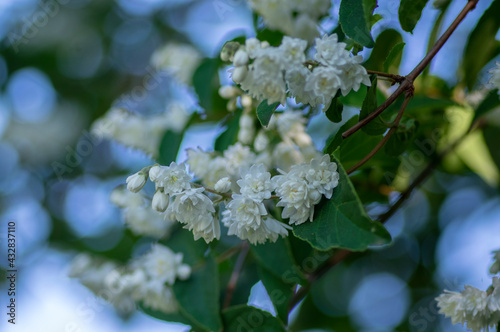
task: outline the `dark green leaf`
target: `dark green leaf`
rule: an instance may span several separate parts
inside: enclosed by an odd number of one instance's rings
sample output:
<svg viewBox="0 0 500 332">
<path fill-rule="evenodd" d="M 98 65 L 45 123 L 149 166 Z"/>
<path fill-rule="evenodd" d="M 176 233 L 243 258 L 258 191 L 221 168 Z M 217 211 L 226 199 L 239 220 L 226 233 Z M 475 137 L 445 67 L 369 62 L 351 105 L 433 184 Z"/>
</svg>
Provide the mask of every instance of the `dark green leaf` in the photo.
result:
<svg viewBox="0 0 500 332">
<path fill-rule="evenodd" d="M 406 44 L 403 42 L 397 44 L 392 47 L 383 64 L 383 71 L 386 72 L 390 72 L 390 68 L 392 67 L 399 68 L 400 63 L 402 58 L 402 52 Z"/>
<path fill-rule="evenodd" d="M 183 139 L 183 133 L 177 133 L 171 130 L 167 130 L 162 139 L 160 145 L 159 153 L 158 162 L 163 165 L 169 165 L 172 161 L 176 161 L 177 155 L 181 144 Z"/>
<path fill-rule="evenodd" d="M 264 100 L 258 105 L 257 110 L 257 116 L 262 126 L 267 127 L 273 114 L 280 103 L 278 102 L 268 105 L 267 99 L 265 100 Z"/>
<path fill-rule="evenodd" d="M 277 277 L 282 279 L 287 282 L 294 283 L 304 283 L 305 278 L 298 267 L 292 256 L 292 253 L 288 241 L 280 238 L 274 243 L 268 243 L 251 246 L 252 252 L 255 257 L 260 263 L 260 264 Z"/>
<path fill-rule="evenodd" d="M 392 48 L 396 45 L 402 42 L 402 38 L 399 32 L 392 29 L 388 29 L 381 32 L 377 39 L 369 58 L 364 65 L 367 69 L 378 71 L 384 71 L 383 65 L 389 55 Z"/>
<path fill-rule="evenodd" d="M 218 70 L 220 59 L 210 59 L 208 58 L 203 60 L 193 75 L 193 86 L 198 96 L 200 106 L 208 112 L 213 111 L 213 107 L 217 99 L 221 99 L 218 93 L 218 89 L 220 85 L 219 81 Z"/>
<path fill-rule="evenodd" d="M 222 323 L 219 314 L 219 287 L 217 266 L 211 256 L 208 256 L 201 265 L 195 266 L 191 275 L 187 280 L 183 281 L 177 280 L 173 287 L 174 293 L 179 305 L 179 310 L 182 315 L 187 317 L 191 320 L 202 326 L 209 331 L 219 331 L 222 327 Z M 191 245 L 193 241 L 191 238 L 187 245 Z"/>
<path fill-rule="evenodd" d="M 500 0 L 494 0 L 490 7 L 485 12 L 469 37 L 463 58 L 464 62 L 465 80 L 468 88 L 471 90 L 475 83 L 480 70 L 491 60 L 500 53 L 500 41 L 496 40 L 495 37 L 500 27 L 500 21 L 498 18 L 500 11 Z"/>
<path fill-rule="evenodd" d="M 496 89 L 495 90 L 491 90 L 485 98 L 476 109 L 473 121 L 488 113 L 490 111 L 499 107 L 500 105 L 500 97 Z"/>
<path fill-rule="evenodd" d="M 338 97 L 335 97 L 328 108 L 325 113 L 327 118 L 331 121 L 335 123 L 341 122 L 342 120 L 343 104 L 339 101 Z"/>
<path fill-rule="evenodd" d="M 368 89 L 367 94 L 362 106 L 360 114 L 360 121 L 367 117 L 368 115 L 376 109 L 378 105 L 377 98 L 377 79 L 376 75 L 372 75 L 371 80 L 372 84 Z M 379 135 L 383 133 L 387 130 L 388 126 L 384 122 L 380 116 L 378 116 L 366 125 L 361 128 L 366 133 L 370 135 Z"/>
<path fill-rule="evenodd" d="M 150 316 L 163 321 L 170 322 L 176 322 L 188 325 L 192 325 L 196 323 L 190 320 L 186 317 L 179 313 L 169 313 L 169 314 L 159 311 L 154 310 L 147 307 L 140 303 L 139 307 L 141 311 Z"/>
<path fill-rule="evenodd" d="M 359 116 L 355 115 L 344 124 L 340 127 L 336 133 L 329 136 L 327 139 L 323 153 L 328 154 L 332 154 L 341 144 L 343 140 L 342 136 L 341 136 L 343 132 L 355 125 L 358 121 L 358 117 Z"/>
<path fill-rule="evenodd" d="M 278 46 L 280 45 L 284 35 L 282 32 L 275 30 L 271 30 L 267 28 L 263 29 L 257 32 L 256 38 L 262 41 L 267 41 L 272 46 Z"/>
<path fill-rule="evenodd" d="M 379 223 L 371 220 L 367 215 L 348 176 L 340 163 L 333 157 L 334 161 L 338 164 L 339 180 L 339 185 L 334 190 L 331 199 L 324 199 L 321 203 L 316 206 L 314 218 L 314 222 L 306 222 L 300 225 L 294 227 L 293 231 L 296 236 L 306 241 L 319 250 L 328 250 L 334 248 L 342 248 L 357 251 L 365 250 L 372 245 L 380 245 L 388 243 L 391 239 L 390 235 L 384 227 Z"/>
<path fill-rule="evenodd" d="M 296 285 L 289 283 L 283 281 L 283 279 L 277 277 L 266 269 L 261 267 L 258 270 L 260 278 L 275 308 L 279 318 L 287 325 L 288 319 L 288 305 L 293 294 L 295 289 Z"/>
<path fill-rule="evenodd" d="M 346 35 L 350 37 L 360 44 L 370 48 L 374 46 L 374 42 L 370 32 L 371 23 L 371 19 L 367 20 L 368 13 L 370 17 L 374 8 L 373 3 L 377 4 L 376 1 L 357 0 L 342 0 L 340 5 L 339 18 L 342 29 Z"/>
<path fill-rule="evenodd" d="M 214 147 L 215 151 L 223 152 L 228 147 L 236 142 L 239 129 L 239 120 L 242 113 L 242 110 L 237 110 L 226 119 L 226 130 L 219 135 L 215 140 Z"/>
<path fill-rule="evenodd" d="M 500 150 L 499 146 L 500 138 L 500 130 L 496 127 L 492 126 L 488 126 L 483 129 L 483 137 L 484 135 L 485 142 L 489 150 L 493 160 L 499 170 L 500 170 Z"/>
<path fill-rule="evenodd" d="M 223 311 L 224 331 L 234 332 L 285 332 L 285 331 L 279 320 L 267 312 L 254 307 L 243 305 L 231 307 Z"/>
<path fill-rule="evenodd" d="M 384 147 L 386 154 L 392 156 L 398 156 L 403 153 L 410 144 L 415 136 L 417 128 L 416 124 L 414 120 L 410 118 L 403 118 L 400 123 L 400 125 L 397 129 L 395 133 L 391 136 L 387 142 Z"/>
<path fill-rule="evenodd" d="M 401 0 L 401 1 L 398 13 L 399 13 L 399 20 L 402 28 L 406 31 L 412 33 L 415 27 L 421 16 L 422 12 L 428 1 L 429 0 Z"/>
</svg>

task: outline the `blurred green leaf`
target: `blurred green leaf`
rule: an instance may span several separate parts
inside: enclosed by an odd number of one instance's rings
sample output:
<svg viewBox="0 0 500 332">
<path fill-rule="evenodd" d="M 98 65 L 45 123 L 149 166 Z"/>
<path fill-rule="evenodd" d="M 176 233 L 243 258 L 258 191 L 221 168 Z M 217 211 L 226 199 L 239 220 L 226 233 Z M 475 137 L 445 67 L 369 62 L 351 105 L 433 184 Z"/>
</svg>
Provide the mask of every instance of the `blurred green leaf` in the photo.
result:
<svg viewBox="0 0 500 332">
<path fill-rule="evenodd" d="M 372 0 L 342 0 L 340 5 L 339 18 L 342 29 L 346 35 L 350 37 L 360 44 L 369 48 L 374 47 L 374 41 L 371 35 L 370 30 L 372 21 L 371 18 L 373 10 L 376 6 L 376 1 Z"/>
<path fill-rule="evenodd" d="M 335 97 L 328 108 L 325 113 L 326 117 L 331 121 L 335 123 L 338 123 L 342 121 L 343 104 L 339 101 L 338 97 Z"/>
<path fill-rule="evenodd" d="M 491 90 L 481 103 L 480 103 L 475 112 L 473 120 L 474 121 L 486 114 L 490 111 L 495 109 L 499 107 L 500 105 L 500 98 L 496 89 L 495 90 Z"/>
<path fill-rule="evenodd" d="M 225 150 L 231 145 L 235 143 L 237 139 L 239 128 L 239 120 L 243 110 L 238 110 L 230 114 L 226 119 L 226 130 L 219 135 L 215 140 L 214 147 L 215 151 L 223 152 Z"/>
<path fill-rule="evenodd" d="M 355 125 L 358 121 L 358 115 L 354 115 L 356 116 L 351 117 L 348 121 L 341 126 L 335 134 L 330 135 L 327 139 L 323 153 L 328 154 L 332 154 L 341 144 L 343 140 L 342 136 L 341 136 L 343 132 Z"/>
<path fill-rule="evenodd" d="M 293 231 L 296 236 L 308 242 L 315 248 L 319 250 L 328 250 L 334 248 L 342 248 L 357 251 L 365 250 L 372 245 L 380 245 L 389 243 L 391 239 L 390 235 L 384 227 L 380 223 L 373 221 L 368 217 L 356 192 L 351 182 L 344 169 L 337 159 L 332 156 L 333 160 L 337 163 L 340 177 L 338 186 L 334 189 L 331 199 L 324 199 L 321 203 L 316 206 L 313 223 L 308 221 L 300 225 L 294 227 Z"/>
<path fill-rule="evenodd" d="M 368 69 L 378 71 L 384 71 L 384 63 L 390 54 L 390 52 L 394 47 L 402 42 L 402 38 L 399 32 L 392 29 L 388 29 L 381 32 L 377 38 L 374 46 L 369 58 L 363 65 Z"/>
<path fill-rule="evenodd" d="M 278 102 L 268 105 L 267 99 L 265 100 L 264 100 L 258 105 L 257 110 L 257 116 L 262 126 L 267 127 L 270 121 L 273 114 L 280 103 Z"/>
<path fill-rule="evenodd" d="M 261 280 L 274 306 L 278 316 L 286 325 L 288 322 L 288 305 L 292 296 L 293 296 L 296 285 L 286 282 L 284 282 L 282 278 L 279 278 L 275 275 L 271 273 L 265 268 L 259 267 L 258 271 Z"/>
<path fill-rule="evenodd" d="M 401 62 L 402 56 L 402 52 L 406 44 L 403 42 L 397 44 L 392 47 L 383 64 L 383 71 L 386 72 L 390 72 L 390 68 L 392 67 L 399 68 L 399 66 Z M 398 72 L 400 71 L 396 71 L 394 72 Z"/>
<path fill-rule="evenodd" d="M 262 41 L 267 41 L 272 46 L 276 46 L 276 47 L 280 45 L 284 35 L 282 32 L 275 30 L 271 30 L 267 28 L 258 31 L 257 32 L 256 38 Z"/>
<path fill-rule="evenodd" d="M 203 329 L 203 327 L 197 326 L 195 325 L 196 323 L 192 321 L 188 318 L 179 313 L 170 313 L 168 314 L 160 311 L 154 310 L 145 306 L 141 303 L 140 305 L 139 303 L 139 309 L 146 314 L 157 319 L 167 322 L 176 322 L 188 325 L 194 326 L 199 329 Z"/>
<path fill-rule="evenodd" d="M 401 0 L 401 1 L 398 13 L 399 13 L 399 20 L 402 28 L 406 31 L 412 33 L 415 27 L 421 16 L 422 12 L 428 1 L 429 0 Z"/>
<path fill-rule="evenodd" d="M 500 170 L 500 150 L 499 146 L 500 138 L 500 130 L 496 127 L 492 126 L 488 126 L 483 129 L 483 136 L 486 144 L 493 160 L 498 169 Z"/>
<path fill-rule="evenodd" d="M 465 75 L 465 81 L 470 91 L 473 87 L 479 73 L 483 67 L 497 55 L 500 53 L 500 41 L 496 40 L 495 37 L 500 27 L 500 21 L 498 18 L 500 11 L 500 0 L 494 0 L 489 8 L 485 12 L 470 35 L 464 52 L 463 63 Z"/>
<path fill-rule="evenodd" d="M 400 124 L 396 131 L 389 139 L 386 143 L 384 147 L 386 153 L 391 156 L 398 156 L 402 154 L 407 148 L 410 144 L 415 136 L 417 126 L 414 119 L 410 118 L 403 118 L 400 122 Z"/>
<path fill-rule="evenodd" d="M 167 130 L 162 139 L 160 145 L 159 153 L 158 162 L 163 165 L 169 165 L 171 162 L 176 161 L 179 149 L 183 139 L 183 134 L 179 133 L 169 130 Z"/>
<path fill-rule="evenodd" d="M 212 112 L 216 103 L 225 103 L 219 95 L 218 90 L 220 86 L 218 71 L 219 65 L 221 60 L 217 58 L 206 58 L 201 63 L 194 73 L 193 76 L 193 86 L 198 97 L 200 106 L 207 112 Z"/>
<path fill-rule="evenodd" d="M 243 305 L 231 307 L 223 311 L 224 331 L 234 331 L 236 332 L 241 331 L 264 332 L 285 332 L 285 330 L 277 318 L 274 317 L 269 313 L 254 307 Z"/>
<path fill-rule="evenodd" d="M 360 121 L 367 117 L 368 115 L 376 109 L 378 105 L 377 96 L 377 79 L 376 75 L 372 75 L 371 80 L 372 84 L 368 89 L 367 94 L 362 106 L 360 113 Z M 379 135 L 383 133 L 387 130 L 388 126 L 384 122 L 380 115 L 361 128 L 366 133 L 370 135 Z"/>
</svg>

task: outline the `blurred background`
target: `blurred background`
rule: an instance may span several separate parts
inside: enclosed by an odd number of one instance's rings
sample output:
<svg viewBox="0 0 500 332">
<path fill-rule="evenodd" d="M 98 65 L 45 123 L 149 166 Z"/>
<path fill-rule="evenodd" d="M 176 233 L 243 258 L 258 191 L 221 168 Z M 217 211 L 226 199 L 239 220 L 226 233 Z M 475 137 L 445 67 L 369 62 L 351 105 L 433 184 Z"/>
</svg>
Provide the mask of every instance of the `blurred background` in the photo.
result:
<svg viewBox="0 0 500 332">
<path fill-rule="evenodd" d="M 186 326 L 162 322 L 138 312 L 128 317 L 119 316 L 110 304 L 97 298 L 77 281 L 67 277 L 69 261 L 80 251 L 102 254 L 117 260 L 127 260 L 135 237 L 124 226 L 120 210 L 109 201 L 110 192 L 130 174 L 151 163 L 151 156 L 119 143 L 91 135 L 91 124 L 115 105 L 124 105 L 133 112 L 153 115 L 161 113 L 174 102 L 180 102 L 187 111 L 197 109 L 197 101 L 192 89 L 181 84 L 169 74 L 156 74 L 150 60 L 153 52 L 169 42 L 189 43 L 195 46 L 201 58 L 217 57 L 223 42 L 238 36 L 255 36 L 252 14 L 245 0 L 118 0 L 114 1 L 70 0 L 0 0 L 0 235 L 2 252 L 7 252 L 5 243 L 8 221 L 16 222 L 18 281 L 16 327 L 8 324 L 4 312 L 8 300 L 5 279 L 0 282 L 1 331 L 188 331 Z M 395 241 L 392 246 L 374 250 L 351 262 L 340 264 L 313 287 L 307 310 L 295 310 L 294 331 L 300 331 L 305 326 L 317 326 L 317 331 L 361 331 L 465 331 L 438 315 L 434 298 L 444 289 L 461 290 L 466 283 L 485 290 L 491 281 L 487 271 L 491 263 L 491 251 L 500 247 L 500 198 L 492 182 L 498 174 L 483 172 L 483 177 L 469 170 L 452 173 L 438 170 L 386 224 Z M 412 36 L 400 29 L 397 12 L 399 0 L 380 1 L 376 12 L 384 17 L 372 29 L 374 37 L 387 28 L 398 30 L 406 43 L 400 67 L 400 74 L 407 74 L 426 53 L 428 36 L 439 13 L 430 0 Z M 467 37 L 492 1 L 482 0 L 459 27 L 432 63 L 430 71 L 445 86 L 455 86 Z M 220 129 L 216 121 L 191 129 L 184 138 L 181 151 L 188 147 L 210 148 Z M 328 133 L 337 130 L 339 126 L 312 119 L 309 130 L 320 149 Z M 447 27 L 464 5 L 465 0 L 454 0 L 443 17 L 442 27 Z M 258 283 L 252 291 L 251 303 L 266 308 L 271 304 Z M 332 8 L 333 18 L 323 22 L 325 27 L 336 27 L 339 1 L 334 0 Z M 7 259 L 1 253 L 0 269 L 7 270 Z M 480 82 L 487 84 L 487 70 L 480 73 Z M 157 84 L 145 85 L 146 78 L 155 80 Z M 221 71 L 221 81 L 227 80 L 227 73 Z M 183 161 L 185 154 L 179 153 L 178 160 Z M 369 50 L 361 53 L 367 59 Z"/>
</svg>

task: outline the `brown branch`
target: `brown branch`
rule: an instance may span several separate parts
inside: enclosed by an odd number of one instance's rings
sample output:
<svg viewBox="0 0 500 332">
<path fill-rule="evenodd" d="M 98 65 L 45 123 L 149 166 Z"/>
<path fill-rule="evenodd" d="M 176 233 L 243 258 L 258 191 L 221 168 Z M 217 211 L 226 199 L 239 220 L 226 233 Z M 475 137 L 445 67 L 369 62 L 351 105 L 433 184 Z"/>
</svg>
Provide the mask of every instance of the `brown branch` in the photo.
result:
<svg viewBox="0 0 500 332">
<path fill-rule="evenodd" d="M 403 81 L 404 79 L 404 77 L 399 75 L 387 73 L 376 71 L 371 70 L 367 70 L 367 73 L 370 74 L 374 74 L 378 76 L 385 77 L 386 77 L 397 83 L 399 83 Z"/>
<path fill-rule="evenodd" d="M 228 308 L 231 303 L 233 295 L 244 261 L 249 250 L 248 242 L 243 242 L 240 254 L 237 259 L 227 287 L 226 289 L 226 293 L 223 305 L 223 309 Z"/>
<path fill-rule="evenodd" d="M 404 79 L 399 86 L 387 100 L 382 103 L 379 107 L 365 118 L 361 120 L 352 127 L 345 131 L 342 135 L 344 139 L 350 136 L 377 117 L 379 115 L 389 106 L 405 91 L 413 86 L 413 81 L 421 74 L 424 69 L 432 60 L 467 14 L 474 9 L 479 0 L 469 0 L 467 4 L 453 22 L 443 34 L 436 42 L 432 48 L 420 62 Z"/>
<path fill-rule="evenodd" d="M 396 131 L 399 125 L 402 116 L 411 98 L 411 94 L 408 93 L 402 105 L 394 122 L 393 123 L 391 128 L 383 138 L 371 152 L 366 155 L 363 159 L 349 169 L 345 172 L 349 175 L 355 171 L 363 165 L 375 155 L 385 144 Z"/>
</svg>

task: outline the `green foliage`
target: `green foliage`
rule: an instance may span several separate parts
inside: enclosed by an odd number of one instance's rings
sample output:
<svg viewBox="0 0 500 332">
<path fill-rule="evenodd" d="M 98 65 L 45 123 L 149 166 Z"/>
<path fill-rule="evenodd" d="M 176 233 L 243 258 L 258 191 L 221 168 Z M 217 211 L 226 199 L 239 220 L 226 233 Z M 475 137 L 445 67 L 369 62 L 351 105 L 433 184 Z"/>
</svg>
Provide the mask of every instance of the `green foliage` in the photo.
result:
<svg viewBox="0 0 500 332">
<path fill-rule="evenodd" d="M 339 99 L 337 95 L 332 101 L 325 113 L 327 118 L 331 121 L 335 123 L 338 123 L 342 121 L 343 104 L 342 104 Z"/>
<path fill-rule="evenodd" d="M 261 267 L 259 267 L 258 272 L 259 272 L 259 276 L 273 304 L 278 316 L 282 322 L 287 323 L 288 321 L 288 305 L 294 293 L 296 285 L 292 283 L 286 282 L 281 278 L 277 277 L 276 275 Z"/>
<path fill-rule="evenodd" d="M 475 112 L 473 120 L 474 121 L 487 114 L 491 111 L 495 109 L 500 106 L 500 99 L 497 90 L 491 90 L 481 103 L 480 103 Z"/>
<path fill-rule="evenodd" d="M 498 13 L 500 13 L 500 0 L 494 0 L 490 7 L 486 11 L 470 35 L 465 50 L 463 60 L 463 64 L 465 75 L 465 81 L 468 88 L 471 89 L 476 82 L 477 77 L 481 69 L 491 60 L 497 55 L 500 54 L 500 41 L 496 40 L 495 37 L 500 27 L 500 21 L 498 18 Z"/>
<path fill-rule="evenodd" d="M 376 6 L 376 1 L 372 0 L 342 0 L 339 13 L 339 18 L 342 29 L 346 35 L 352 38 L 353 40 L 362 45 L 370 48 L 374 46 L 374 41 L 370 32 L 372 21 L 371 17 L 373 11 Z"/>
<path fill-rule="evenodd" d="M 398 69 L 401 62 L 403 49 L 406 44 L 403 42 L 397 44 L 392 47 L 383 64 L 383 71 L 386 72 L 397 72 L 397 67 Z M 392 71 L 391 68 L 396 68 Z"/>
<path fill-rule="evenodd" d="M 371 80 L 371 85 L 367 91 L 366 97 L 361 108 L 360 117 L 360 121 L 367 117 L 368 115 L 376 109 L 378 105 L 377 96 L 377 79 L 376 75 L 372 75 Z M 379 116 L 370 122 L 362 128 L 364 132 L 370 135 L 379 135 L 385 132 L 388 128 L 387 124 L 383 121 L 381 116 Z"/>
<path fill-rule="evenodd" d="M 314 222 L 306 222 L 300 225 L 294 227 L 293 231 L 296 236 L 308 242 L 315 248 L 319 250 L 328 250 L 334 248 L 341 248 L 356 251 L 366 250 L 368 246 L 385 244 L 390 242 L 391 238 L 389 234 L 381 224 L 370 219 L 367 215 L 357 194 L 355 189 L 340 162 L 334 156 L 333 158 L 338 166 L 338 171 L 340 176 L 338 185 L 334 190 L 331 199 L 325 200 L 321 203 L 317 205 L 315 211 Z"/>
<path fill-rule="evenodd" d="M 390 137 L 385 146 L 385 151 L 388 155 L 397 157 L 403 153 L 408 147 L 412 141 L 415 136 L 417 129 L 417 125 L 414 119 L 410 118 L 403 118 L 400 122 L 400 124 L 395 133 Z"/>
<path fill-rule="evenodd" d="M 395 46 L 399 44 L 403 41 L 400 33 L 393 29 L 389 29 L 381 32 L 377 38 L 375 44 L 368 60 L 363 65 L 368 69 L 378 71 L 384 71 L 384 65 Z M 397 53 L 391 57 L 393 57 L 392 61 L 396 60 L 398 53 Z M 398 62 L 395 66 L 399 66 Z M 399 62 L 401 59 L 399 57 Z"/>
<path fill-rule="evenodd" d="M 398 13 L 399 15 L 399 20 L 402 28 L 406 31 L 412 33 L 417 23 L 420 19 L 422 12 L 428 1 L 429 0 L 401 0 L 401 1 Z"/>
<path fill-rule="evenodd" d="M 241 331 L 264 332 L 284 332 L 285 330 L 279 321 L 269 313 L 254 307 L 243 305 L 242 305 L 229 308 L 223 311 L 224 331 Z"/>
<path fill-rule="evenodd" d="M 238 110 L 230 114 L 226 119 L 226 130 L 219 135 L 215 140 L 214 147 L 215 151 L 223 152 L 225 150 L 231 145 L 236 142 L 239 129 L 239 120 L 242 114 L 242 110 Z"/>
<path fill-rule="evenodd" d="M 258 119 L 262 125 L 262 126 L 267 127 L 270 121 L 273 114 L 280 103 L 277 102 L 270 105 L 268 104 L 267 99 L 261 102 L 258 106 L 256 111 Z"/>
<path fill-rule="evenodd" d="M 182 133 L 178 133 L 170 130 L 167 130 L 162 139 L 160 144 L 158 162 L 163 165 L 169 165 L 171 162 L 176 160 L 181 143 L 182 143 L 183 135 Z"/>
<path fill-rule="evenodd" d="M 500 151 L 499 147 L 500 137 L 500 131 L 498 127 L 492 126 L 488 126 L 483 129 L 483 133 L 484 139 L 493 160 L 498 169 L 500 170 Z"/>
<path fill-rule="evenodd" d="M 219 58 L 206 58 L 201 63 L 193 74 L 193 86 L 195 91 L 198 96 L 200 106 L 208 113 L 211 113 L 217 110 L 217 108 L 223 108 L 221 107 L 227 103 L 218 95 L 218 89 L 220 85 L 218 73 L 220 62 Z"/>
</svg>

